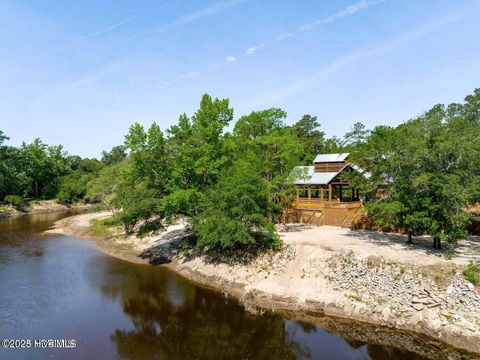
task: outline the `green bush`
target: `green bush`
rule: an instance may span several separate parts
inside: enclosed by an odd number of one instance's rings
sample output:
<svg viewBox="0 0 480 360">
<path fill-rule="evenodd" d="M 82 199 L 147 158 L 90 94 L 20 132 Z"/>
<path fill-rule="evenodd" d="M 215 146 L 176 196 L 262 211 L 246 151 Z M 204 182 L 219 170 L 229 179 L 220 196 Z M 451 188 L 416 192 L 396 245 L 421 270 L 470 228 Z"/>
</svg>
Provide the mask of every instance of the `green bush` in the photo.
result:
<svg viewBox="0 0 480 360">
<path fill-rule="evenodd" d="M 205 195 L 199 191 L 195 189 L 188 189 L 186 190 L 180 189 L 175 191 L 169 195 L 164 197 L 162 201 L 162 210 L 167 220 L 170 221 L 175 215 L 182 214 L 188 216 L 193 216 L 197 215 L 203 204 Z"/>
<path fill-rule="evenodd" d="M 394 231 L 400 227 L 399 221 L 398 223 L 399 218 L 398 214 L 403 210 L 402 203 L 395 201 L 394 202 L 382 203 L 371 203 L 366 206 L 367 211 L 369 219 L 376 225 L 378 226 L 381 231 Z"/>
<path fill-rule="evenodd" d="M 222 175 L 217 185 L 208 193 L 204 210 L 193 219 L 193 231 L 198 237 L 197 245 L 202 248 L 230 250 L 240 253 L 249 248 L 265 249 L 278 248 L 280 244 L 280 240 L 274 229 L 273 225 L 269 222 L 267 216 L 269 201 L 267 183 L 246 162 L 238 162 Z"/>
<path fill-rule="evenodd" d="M 72 203 L 84 199 L 86 195 L 87 187 L 88 182 L 94 177 L 90 174 L 80 174 L 77 172 L 75 172 L 63 178 L 59 191 L 56 195 L 59 201 L 63 203 Z"/>
<path fill-rule="evenodd" d="M 466 280 L 467 280 L 471 283 L 476 286 L 480 283 L 480 267 L 472 262 L 470 262 L 470 263 L 463 272 L 463 274 Z"/>
<path fill-rule="evenodd" d="M 5 203 L 10 204 L 14 206 L 19 206 L 23 204 L 24 200 L 22 196 L 18 195 L 7 195 L 6 197 L 5 195 L 4 201 Z"/>
</svg>

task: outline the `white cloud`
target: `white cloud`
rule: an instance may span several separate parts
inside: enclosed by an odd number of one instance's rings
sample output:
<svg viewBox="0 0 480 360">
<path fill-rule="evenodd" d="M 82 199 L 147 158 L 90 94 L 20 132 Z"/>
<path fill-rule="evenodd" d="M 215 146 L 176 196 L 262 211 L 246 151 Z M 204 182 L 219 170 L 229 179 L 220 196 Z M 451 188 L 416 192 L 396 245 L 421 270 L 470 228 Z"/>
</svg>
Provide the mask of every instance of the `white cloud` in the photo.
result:
<svg viewBox="0 0 480 360">
<path fill-rule="evenodd" d="M 232 55 L 230 55 L 226 57 L 226 61 L 229 62 L 236 62 L 236 57 Z"/>
<path fill-rule="evenodd" d="M 245 51 L 245 55 L 248 56 L 250 56 L 254 54 L 259 50 L 263 48 L 265 46 L 262 44 L 260 45 L 254 46 L 249 48 Z"/>
<path fill-rule="evenodd" d="M 329 24 L 334 22 L 340 19 L 354 14 L 358 12 L 366 9 L 374 5 L 384 2 L 386 0 L 361 0 L 351 5 L 350 5 L 336 13 L 331 15 L 326 18 L 310 23 L 305 24 L 300 27 L 300 30 L 307 31 L 322 25 Z"/>
<path fill-rule="evenodd" d="M 289 32 L 285 32 L 287 33 L 283 33 L 276 36 L 277 39 L 279 40 L 283 40 L 289 38 L 293 36 L 293 34 Z"/>
</svg>

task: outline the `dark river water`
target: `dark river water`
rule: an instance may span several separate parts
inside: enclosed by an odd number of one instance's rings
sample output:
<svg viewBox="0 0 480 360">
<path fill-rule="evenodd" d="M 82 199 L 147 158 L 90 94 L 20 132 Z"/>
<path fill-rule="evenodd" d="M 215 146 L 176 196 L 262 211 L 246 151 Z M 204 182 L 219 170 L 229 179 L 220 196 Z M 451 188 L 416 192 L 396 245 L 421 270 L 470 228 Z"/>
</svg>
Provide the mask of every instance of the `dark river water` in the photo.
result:
<svg viewBox="0 0 480 360">
<path fill-rule="evenodd" d="M 226 299 L 216 292 L 199 287 L 161 267 L 133 264 L 107 256 L 97 250 L 94 242 L 77 240 L 67 236 L 41 235 L 55 221 L 67 214 L 31 215 L 13 219 L 0 220 L 0 339 L 31 339 L 32 347 L 27 349 L 0 349 L 0 359 L 262 359 L 423 359 L 420 355 L 390 346 L 375 345 L 370 341 L 348 340 L 321 327 L 273 315 L 254 316 L 248 313 L 234 300 Z M 33 341 L 39 339 L 74 339 L 77 347 L 66 349 L 33 348 Z M 355 324 L 350 327 L 355 333 Z"/>
</svg>

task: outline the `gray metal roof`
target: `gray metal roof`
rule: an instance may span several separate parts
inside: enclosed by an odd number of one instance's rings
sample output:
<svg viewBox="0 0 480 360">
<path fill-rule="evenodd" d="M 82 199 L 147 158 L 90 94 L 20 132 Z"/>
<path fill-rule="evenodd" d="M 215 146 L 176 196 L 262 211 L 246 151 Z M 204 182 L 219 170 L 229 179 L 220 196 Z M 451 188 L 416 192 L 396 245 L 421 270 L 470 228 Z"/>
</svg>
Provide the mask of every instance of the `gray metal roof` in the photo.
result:
<svg viewBox="0 0 480 360">
<path fill-rule="evenodd" d="M 300 185 L 326 185 L 337 176 L 340 172 L 315 172 L 314 166 L 299 166 L 294 168 L 294 172 L 298 172 L 299 175 L 293 184 Z"/>
<path fill-rule="evenodd" d="M 369 179 L 371 177 L 371 173 L 366 171 L 365 171 L 357 165 L 355 164 L 349 164 L 352 168 L 361 174 L 367 179 Z"/>
<path fill-rule="evenodd" d="M 349 153 L 336 153 L 332 154 L 318 154 L 315 158 L 313 162 L 313 163 L 330 162 L 340 162 L 345 160 L 349 155 Z"/>
<path fill-rule="evenodd" d="M 361 174 L 368 179 L 371 175 L 370 173 L 366 172 L 358 166 L 354 164 L 346 164 L 337 172 L 315 172 L 315 166 L 298 166 L 294 168 L 291 175 L 296 178 L 294 182 L 295 185 L 327 185 L 338 175 L 345 169 L 349 167 L 353 169 Z"/>
</svg>

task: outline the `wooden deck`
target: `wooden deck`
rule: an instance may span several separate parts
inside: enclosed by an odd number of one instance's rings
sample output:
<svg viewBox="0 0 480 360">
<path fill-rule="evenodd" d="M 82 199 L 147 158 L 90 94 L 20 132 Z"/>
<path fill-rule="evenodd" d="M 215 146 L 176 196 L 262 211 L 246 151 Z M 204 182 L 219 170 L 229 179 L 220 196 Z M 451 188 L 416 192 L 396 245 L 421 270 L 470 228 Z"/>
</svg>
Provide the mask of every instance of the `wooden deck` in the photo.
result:
<svg viewBox="0 0 480 360">
<path fill-rule="evenodd" d="M 286 214 L 287 221 L 295 222 L 308 223 L 314 225 L 330 225 L 335 226 L 350 227 L 353 223 L 360 215 L 360 209 L 364 206 L 362 201 L 345 202 L 335 201 L 326 201 L 321 199 L 311 198 L 297 198 Z"/>
</svg>

